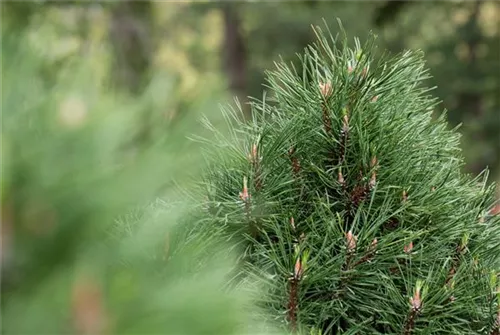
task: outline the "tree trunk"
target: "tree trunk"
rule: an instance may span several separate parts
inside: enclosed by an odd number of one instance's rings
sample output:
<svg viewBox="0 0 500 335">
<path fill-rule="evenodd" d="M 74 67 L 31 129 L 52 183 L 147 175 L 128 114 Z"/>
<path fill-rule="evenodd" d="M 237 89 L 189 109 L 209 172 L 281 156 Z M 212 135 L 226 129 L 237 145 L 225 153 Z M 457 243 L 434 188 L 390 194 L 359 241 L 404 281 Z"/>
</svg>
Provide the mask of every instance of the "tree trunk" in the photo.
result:
<svg viewBox="0 0 500 335">
<path fill-rule="evenodd" d="M 128 2 L 124 1 L 119 3 L 112 9 L 110 27 L 110 38 L 114 49 L 115 59 L 115 70 L 116 82 L 118 86 L 124 88 L 134 94 L 138 94 L 147 82 L 149 69 L 151 64 L 152 50 L 148 25 L 151 8 L 151 4 L 149 1 L 139 2 Z"/>
<path fill-rule="evenodd" d="M 483 1 L 479 0 L 474 2 L 472 11 L 469 20 L 466 24 L 466 27 L 468 32 L 466 41 L 468 50 L 468 60 L 467 69 L 471 78 L 480 80 L 480 76 L 478 75 L 477 58 L 477 48 L 481 40 L 481 32 L 478 23 L 478 19 L 482 2 Z M 471 114 L 481 118 L 483 112 L 481 95 L 476 92 L 463 91 L 459 96 L 459 104 L 467 111 Z"/>
<path fill-rule="evenodd" d="M 480 8 L 482 4 L 482 0 L 478 0 L 473 3 L 471 13 L 468 21 L 465 25 L 466 41 L 468 52 L 467 67 L 466 67 L 469 79 L 473 82 L 481 80 L 477 62 L 477 48 L 481 41 L 481 32 L 478 23 Z M 476 90 L 470 90 L 470 88 L 466 88 L 458 94 L 458 100 L 459 108 L 463 109 L 466 114 L 479 118 L 483 117 L 483 101 L 481 93 Z M 475 162 L 471 162 L 470 168 L 472 173 L 476 174 L 481 172 L 484 168 L 485 163 L 483 159 L 479 158 Z M 474 141 L 482 141 L 483 137 L 482 133 L 476 131 L 473 135 Z"/>
<path fill-rule="evenodd" d="M 227 3 L 222 6 L 224 22 L 224 42 L 223 49 L 224 55 L 223 59 L 224 65 L 224 69 L 228 75 L 229 83 L 229 87 L 236 95 L 242 104 L 245 117 L 250 117 L 250 110 L 246 104 L 246 64 L 246 53 L 245 46 L 240 26 L 240 20 L 235 4 Z"/>
</svg>

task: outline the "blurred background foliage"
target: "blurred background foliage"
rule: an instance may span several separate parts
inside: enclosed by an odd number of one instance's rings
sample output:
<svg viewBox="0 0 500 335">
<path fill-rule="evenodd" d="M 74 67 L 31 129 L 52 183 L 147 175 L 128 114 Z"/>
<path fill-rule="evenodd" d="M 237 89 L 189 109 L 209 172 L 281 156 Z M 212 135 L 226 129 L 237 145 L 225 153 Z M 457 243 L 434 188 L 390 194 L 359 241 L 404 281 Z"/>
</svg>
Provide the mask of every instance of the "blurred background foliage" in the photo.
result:
<svg viewBox="0 0 500 335">
<path fill-rule="evenodd" d="M 189 288 L 179 289 L 178 283 L 185 275 L 187 261 L 204 257 L 195 246 L 186 254 L 174 252 L 186 249 L 180 237 L 165 251 L 165 238 L 183 215 L 181 207 L 170 205 L 181 198 L 178 189 L 198 174 L 202 155 L 186 136 L 204 131 L 196 121 L 203 114 L 218 125 L 218 103 L 238 98 L 248 116 L 247 96 L 262 96 L 265 69 L 270 69 L 279 57 L 296 62 L 296 54 L 315 38 L 310 26 L 323 24 L 323 18 L 335 34 L 336 18 L 340 18 L 350 37 L 365 37 L 371 29 L 379 36 L 379 49 L 399 52 L 407 48 L 424 50 L 432 76 L 428 84 L 437 88 L 434 94 L 442 100 L 452 126 L 463 123 L 461 131 L 467 171 L 476 174 L 487 166 L 493 171 L 489 179 L 500 181 L 500 3 L 493 1 L 374 1 L 346 2 L 336 1 L 242 2 L 188 1 L 168 2 L 143 1 L 131 2 L 9 1 L 1 3 L 2 55 L 2 329 L 12 333 L 70 333 L 77 328 L 83 333 L 129 333 L 164 332 L 194 334 L 206 329 L 216 333 L 240 333 L 245 317 L 236 306 L 243 297 L 210 294 L 223 284 L 225 267 L 219 262 L 206 266 L 215 274 L 204 281 L 191 280 Z M 175 323 L 172 318 L 183 311 L 203 315 L 196 324 L 187 319 Z M 113 310 L 116 318 L 104 324 L 105 309 Z M 164 259 L 179 254 L 179 261 L 165 267 Z M 130 318 L 140 305 L 143 310 L 141 317 Z M 176 307 L 176 314 L 163 312 Z"/>
<path fill-rule="evenodd" d="M 169 115 L 184 115 L 189 106 L 204 93 L 213 96 L 215 91 L 220 95 L 227 87 L 244 102 L 246 96 L 261 96 L 264 76 L 263 70 L 270 68 L 279 56 L 291 61 L 314 37 L 310 28 L 310 24 L 322 24 L 323 18 L 334 28 L 336 17 L 340 18 L 350 35 L 364 37 L 370 29 L 379 34 L 379 47 L 396 53 L 406 48 L 425 50 L 433 78 L 428 85 L 437 86 L 435 93 L 443 101 L 442 107 L 450 110 L 449 119 L 453 126 L 463 122 L 463 145 L 470 172 L 477 173 L 488 166 L 498 173 L 500 144 L 499 85 L 500 61 L 499 28 L 500 4 L 495 1 L 480 1 L 385 1 L 335 2 L 331 1 L 247 2 L 186 1 L 170 2 L 139 1 L 135 2 L 8 2 L 3 5 L 3 29 L 15 30 L 26 29 L 30 46 L 46 58 L 44 80 L 54 80 L 55 72 L 64 63 L 82 57 L 91 62 L 95 85 L 118 87 L 123 95 L 135 96 L 155 82 L 159 90 L 168 86 L 158 78 L 166 74 L 172 79 Z M 144 119 L 151 117 L 145 113 Z"/>
</svg>

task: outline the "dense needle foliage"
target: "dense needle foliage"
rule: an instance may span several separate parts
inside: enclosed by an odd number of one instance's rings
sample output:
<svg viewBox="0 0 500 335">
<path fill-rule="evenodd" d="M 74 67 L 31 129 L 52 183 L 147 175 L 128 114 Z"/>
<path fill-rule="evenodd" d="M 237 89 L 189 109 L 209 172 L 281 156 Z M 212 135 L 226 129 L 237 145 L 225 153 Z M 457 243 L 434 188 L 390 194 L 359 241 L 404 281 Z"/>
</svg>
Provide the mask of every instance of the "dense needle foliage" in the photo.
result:
<svg viewBox="0 0 500 335">
<path fill-rule="evenodd" d="M 232 128 L 228 137 L 216 132 L 220 140 L 208 152 L 210 167 L 206 172 L 203 187 L 207 216 L 202 228 L 219 232 L 241 246 L 241 265 L 239 278 L 256 279 L 265 282 L 267 291 L 258 298 L 268 312 L 266 316 L 293 331 L 302 329 L 328 334 L 498 334 L 499 310 L 497 279 L 500 262 L 500 219 L 488 213 L 493 204 L 493 187 L 486 184 L 486 172 L 476 178 L 462 173 L 463 161 L 459 147 L 459 132 L 448 129 L 445 113 L 437 118 L 432 117 L 437 101 L 422 84 L 428 76 L 422 53 L 407 51 L 395 56 L 377 56 L 372 35 L 363 46 L 356 38 L 354 48 L 350 47 L 345 35 L 335 38 L 316 29 L 318 40 L 300 56 L 300 67 L 277 62 L 276 70 L 268 73 L 269 97 L 252 102 L 254 118 L 249 123 L 240 122 L 237 110 L 230 109 L 225 113 Z"/>
</svg>

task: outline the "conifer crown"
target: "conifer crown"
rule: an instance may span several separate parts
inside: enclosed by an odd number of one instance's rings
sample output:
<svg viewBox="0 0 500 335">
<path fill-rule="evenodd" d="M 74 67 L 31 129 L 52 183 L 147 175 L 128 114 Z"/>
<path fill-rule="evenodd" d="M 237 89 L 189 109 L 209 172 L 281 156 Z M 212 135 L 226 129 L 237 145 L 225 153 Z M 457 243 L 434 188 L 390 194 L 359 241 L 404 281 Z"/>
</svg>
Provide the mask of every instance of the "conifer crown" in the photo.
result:
<svg viewBox="0 0 500 335">
<path fill-rule="evenodd" d="M 375 36 L 371 35 L 362 46 L 357 38 L 352 49 L 343 30 L 336 38 L 316 27 L 317 42 L 305 49 L 298 66 L 278 62 L 275 71 L 268 71 L 268 95 L 261 100 L 252 100 L 253 119 L 249 122 L 240 121 L 238 109 L 227 108 L 224 113 L 230 129 L 228 136 L 206 123 L 218 136 L 217 148 L 210 150 L 203 189 L 208 214 L 203 223 L 204 228 L 219 232 L 241 246 L 241 276 L 266 283 L 266 293 L 259 297 L 269 319 L 282 322 L 286 329 L 318 331 L 323 334 L 415 334 L 419 333 L 474 334 L 498 334 L 500 315 L 497 278 L 500 266 L 500 217 L 487 214 L 493 203 L 493 186 L 486 186 L 486 172 L 476 178 L 463 174 L 458 130 L 448 128 L 445 113 L 433 118 L 438 101 L 422 83 L 429 77 L 421 51 L 406 51 L 394 56 L 376 53 Z"/>
</svg>

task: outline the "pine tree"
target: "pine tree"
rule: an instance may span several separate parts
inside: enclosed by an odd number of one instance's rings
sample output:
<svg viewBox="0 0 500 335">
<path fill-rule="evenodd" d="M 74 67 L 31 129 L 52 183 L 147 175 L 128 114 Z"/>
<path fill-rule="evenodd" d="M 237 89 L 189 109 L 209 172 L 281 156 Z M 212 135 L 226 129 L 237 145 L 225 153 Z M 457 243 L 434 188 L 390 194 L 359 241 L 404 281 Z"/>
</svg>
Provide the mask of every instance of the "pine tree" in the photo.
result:
<svg viewBox="0 0 500 335">
<path fill-rule="evenodd" d="M 209 165 L 201 188 L 206 216 L 201 228 L 218 232 L 241 247 L 237 280 L 257 280 L 264 283 L 267 291 L 258 297 L 268 319 L 280 322 L 289 330 L 326 334 L 498 334 L 500 323 L 500 297 L 498 282 L 500 263 L 500 219 L 489 212 L 493 205 L 493 187 L 486 184 L 487 170 L 475 178 L 462 172 L 463 162 L 459 147 L 459 132 L 447 126 L 445 111 L 437 118 L 432 115 L 438 102 L 422 83 L 429 77 L 422 52 L 406 51 L 394 56 L 376 53 L 375 36 L 371 35 L 362 46 L 358 38 L 351 48 L 344 33 L 335 37 L 316 28 L 317 42 L 306 48 L 300 59 L 300 67 L 279 62 L 274 70 L 267 73 L 269 94 L 261 100 L 255 99 L 251 103 L 253 118 L 250 122 L 240 121 L 240 108 L 227 108 L 224 114 L 230 127 L 228 136 L 218 131 L 207 122 L 207 126 L 215 131 L 220 141 L 208 150 Z"/>
</svg>

